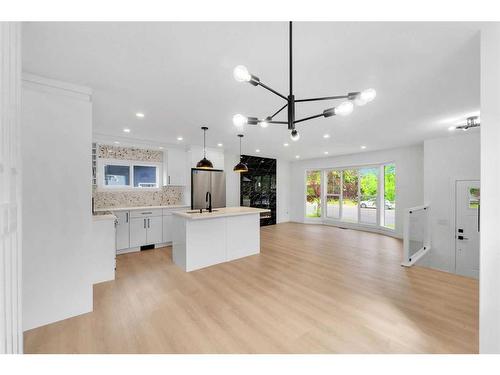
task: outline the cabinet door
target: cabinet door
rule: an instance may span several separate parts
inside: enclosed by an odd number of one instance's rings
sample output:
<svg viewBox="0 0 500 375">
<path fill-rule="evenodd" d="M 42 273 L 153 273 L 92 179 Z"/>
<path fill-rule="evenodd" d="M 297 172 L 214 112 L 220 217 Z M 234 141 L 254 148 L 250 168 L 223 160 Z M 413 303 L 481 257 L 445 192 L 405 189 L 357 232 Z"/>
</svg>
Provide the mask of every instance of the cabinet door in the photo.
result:
<svg viewBox="0 0 500 375">
<path fill-rule="evenodd" d="M 138 247 L 147 244 L 147 218 L 130 218 L 130 247 Z"/>
<path fill-rule="evenodd" d="M 149 217 L 145 220 L 147 220 L 147 244 L 154 244 L 161 243 L 162 241 L 162 231 L 163 227 L 162 222 L 162 216 L 157 216 L 153 217 Z"/>
<path fill-rule="evenodd" d="M 176 185 L 185 186 L 187 183 L 187 154 L 184 150 L 176 149 L 169 149 L 167 155 L 167 170 L 166 181 L 164 181 L 164 185 Z"/>
<path fill-rule="evenodd" d="M 163 241 L 161 241 L 165 243 L 168 242 L 172 242 L 172 215 L 173 214 L 169 213 L 163 216 Z"/>
<path fill-rule="evenodd" d="M 117 218 L 116 235 L 116 250 L 126 249 L 130 247 L 130 238 L 129 240 L 130 229 L 129 227 L 130 221 L 129 211 L 120 211 L 114 213 Z"/>
</svg>

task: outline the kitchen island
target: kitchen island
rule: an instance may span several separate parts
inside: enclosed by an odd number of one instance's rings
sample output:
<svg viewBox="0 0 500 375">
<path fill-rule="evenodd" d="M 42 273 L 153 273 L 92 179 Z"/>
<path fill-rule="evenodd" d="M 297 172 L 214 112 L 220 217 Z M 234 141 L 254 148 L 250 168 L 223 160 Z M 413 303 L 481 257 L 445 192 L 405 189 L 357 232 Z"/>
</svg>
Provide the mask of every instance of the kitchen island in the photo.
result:
<svg viewBox="0 0 500 375">
<path fill-rule="evenodd" d="M 247 207 L 227 207 L 214 209 L 212 212 L 186 211 L 173 212 L 173 260 L 175 264 L 187 272 L 244 257 L 260 253 L 260 213 L 270 210 Z"/>
</svg>

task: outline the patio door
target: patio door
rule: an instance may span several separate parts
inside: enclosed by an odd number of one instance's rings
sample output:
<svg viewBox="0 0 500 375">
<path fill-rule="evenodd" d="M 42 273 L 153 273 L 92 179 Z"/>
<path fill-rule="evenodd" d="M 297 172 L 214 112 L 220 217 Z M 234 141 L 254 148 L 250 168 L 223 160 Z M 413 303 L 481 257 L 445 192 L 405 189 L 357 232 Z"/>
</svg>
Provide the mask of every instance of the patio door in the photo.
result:
<svg viewBox="0 0 500 375">
<path fill-rule="evenodd" d="M 456 208 L 455 213 L 456 217 L 455 224 L 455 270 L 457 274 L 477 278 L 479 277 L 479 240 L 480 222 L 479 218 L 480 210 L 480 182 L 476 180 L 461 180 L 456 182 Z"/>
</svg>

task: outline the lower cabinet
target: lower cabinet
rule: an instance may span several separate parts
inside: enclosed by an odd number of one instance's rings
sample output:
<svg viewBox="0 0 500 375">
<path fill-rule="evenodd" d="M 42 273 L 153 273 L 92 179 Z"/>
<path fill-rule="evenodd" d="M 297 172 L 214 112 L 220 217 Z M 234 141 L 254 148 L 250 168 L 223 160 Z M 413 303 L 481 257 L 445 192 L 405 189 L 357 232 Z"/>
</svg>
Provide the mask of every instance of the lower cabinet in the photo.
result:
<svg viewBox="0 0 500 375">
<path fill-rule="evenodd" d="M 146 218 L 139 217 L 141 218 L 130 218 L 130 247 L 137 247 L 142 246 L 147 244 L 147 227 Z"/>
<path fill-rule="evenodd" d="M 116 250 L 121 250 L 130 248 L 130 231 L 129 224 L 130 220 L 129 211 L 118 211 L 113 214 L 117 217 L 116 234 Z"/>
<path fill-rule="evenodd" d="M 173 240 L 172 225 L 173 224 L 172 219 L 172 213 L 164 213 L 163 220 L 163 235 L 162 242 L 165 243 L 171 242 Z"/>
<path fill-rule="evenodd" d="M 131 218 L 130 223 L 130 247 L 137 247 L 145 245 L 157 244 L 162 242 L 162 216 L 154 216 L 152 217 L 147 217 Z"/>
</svg>

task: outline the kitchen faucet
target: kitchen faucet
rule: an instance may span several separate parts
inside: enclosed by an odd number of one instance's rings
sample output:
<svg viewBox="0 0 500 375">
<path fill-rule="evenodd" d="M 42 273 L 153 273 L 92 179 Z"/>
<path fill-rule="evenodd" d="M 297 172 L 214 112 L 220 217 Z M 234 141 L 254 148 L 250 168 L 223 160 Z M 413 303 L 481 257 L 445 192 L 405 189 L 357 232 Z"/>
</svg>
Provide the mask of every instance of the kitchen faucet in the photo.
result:
<svg viewBox="0 0 500 375">
<path fill-rule="evenodd" d="M 210 192 L 208 190 L 206 193 L 206 205 L 209 206 L 205 208 L 210 212 L 212 212 L 212 196 Z"/>
</svg>

